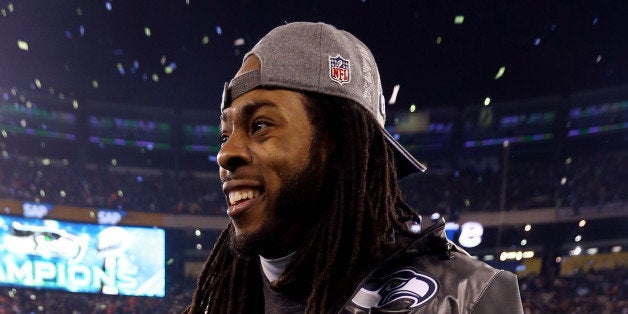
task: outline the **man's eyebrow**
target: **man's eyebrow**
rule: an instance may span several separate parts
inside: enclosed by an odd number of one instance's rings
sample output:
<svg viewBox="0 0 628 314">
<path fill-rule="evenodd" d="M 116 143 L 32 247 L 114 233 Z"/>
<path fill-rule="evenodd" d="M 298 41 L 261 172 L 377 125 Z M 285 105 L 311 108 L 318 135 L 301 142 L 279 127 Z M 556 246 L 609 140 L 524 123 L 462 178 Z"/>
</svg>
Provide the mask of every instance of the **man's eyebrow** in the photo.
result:
<svg viewBox="0 0 628 314">
<path fill-rule="evenodd" d="M 246 104 L 241 107 L 241 116 L 247 119 L 260 109 L 264 107 L 276 107 L 275 103 L 268 101 L 263 100 L 261 101 L 252 101 Z M 220 116 L 221 122 L 226 122 L 228 116 L 232 115 L 234 111 L 227 111 L 228 107 L 222 111 Z"/>
</svg>

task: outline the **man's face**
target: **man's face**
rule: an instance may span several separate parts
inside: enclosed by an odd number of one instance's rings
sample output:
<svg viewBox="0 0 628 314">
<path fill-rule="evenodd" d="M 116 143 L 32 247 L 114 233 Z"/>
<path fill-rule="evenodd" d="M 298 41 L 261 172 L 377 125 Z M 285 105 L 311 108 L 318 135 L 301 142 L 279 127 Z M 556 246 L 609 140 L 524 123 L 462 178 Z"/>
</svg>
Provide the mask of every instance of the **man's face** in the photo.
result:
<svg viewBox="0 0 628 314">
<path fill-rule="evenodd" d="M 223 110 L 221 118 L 221 148 L 218 154 L 218 163 L 228 208 L 227 212 L 233 223 L 232 246 L 237 252 L 248 255 L 260 254 L 272 258 L 286 254 L 295 249 L 297 244 L 316 221 L 316 210 L 323 210 L 315 208 L 324 175 L 324 152 L 321 145 L 312 146 L 315 131 L 308 117 L 302 94 L 288 90 L 276 89 L 271 90 L 257 89 L 244 94 L 233 101 L 229 107 Z"/>
</svg>

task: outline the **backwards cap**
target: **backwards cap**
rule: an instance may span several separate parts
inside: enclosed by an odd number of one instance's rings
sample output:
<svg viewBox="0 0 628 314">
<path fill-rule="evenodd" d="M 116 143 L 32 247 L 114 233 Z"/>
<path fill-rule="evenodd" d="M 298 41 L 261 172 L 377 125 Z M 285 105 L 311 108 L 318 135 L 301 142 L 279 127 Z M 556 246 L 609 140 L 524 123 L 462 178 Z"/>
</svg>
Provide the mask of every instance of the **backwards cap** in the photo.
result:
<svg viewBox="0 0 628 314">
<path fill-rule="evenodd" d="M 244 56 L 243 60 L 252 55 L 256 56 L 261 62 L 260 70 L 255 70 L 241 74 L 225 85 L 221 109 L 228 108 L 233 100 L 243 94 L 257 88 L 283 88 L 292 90 L 312 92 L 351 99 L 368 111 L 377 121 L 388 142 L 394 148 L 398 177 L 401 178 L 418 171 L 426 171 L 427 167 L 415 159 L 385 128 L 385 103 L 378 69 L 372 54 L 365 44 L 351 34 L 327 24 L 321 23 L 296 22 L 277 27 L 266 35 Z"/>
</svg>

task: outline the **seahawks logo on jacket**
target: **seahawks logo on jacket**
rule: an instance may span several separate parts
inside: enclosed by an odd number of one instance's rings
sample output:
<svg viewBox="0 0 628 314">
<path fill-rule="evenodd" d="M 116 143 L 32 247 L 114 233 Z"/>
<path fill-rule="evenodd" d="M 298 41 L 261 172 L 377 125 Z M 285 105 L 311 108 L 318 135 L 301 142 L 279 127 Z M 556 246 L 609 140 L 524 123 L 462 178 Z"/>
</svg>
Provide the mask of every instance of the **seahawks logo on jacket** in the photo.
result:
<svg viewBox="0 0 628 314">
<path fill-rule="evenodd" d="M 436 280 L 424 274 L 419 273 L 411 268 L 403 268 L 393 273 L 383 277 L 377 277 L 376 274 L 356 293 L 352 300 L 355 305 L 366 309 L 374 307 L 385 307 L 393 302 L 398 301 L 409 304 L 408 308 L 414 308 L 424 303 L 433 298 L 439 288 Z"/>
</svg>

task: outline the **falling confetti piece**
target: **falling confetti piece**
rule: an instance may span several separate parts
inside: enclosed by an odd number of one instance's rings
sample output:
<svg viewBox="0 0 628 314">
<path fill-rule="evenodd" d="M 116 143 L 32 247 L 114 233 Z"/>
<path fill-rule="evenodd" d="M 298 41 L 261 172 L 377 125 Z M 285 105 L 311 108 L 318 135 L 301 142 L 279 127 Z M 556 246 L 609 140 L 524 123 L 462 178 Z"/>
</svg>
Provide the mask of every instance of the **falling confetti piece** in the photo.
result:
<svg viewBox="0 0 628 314">
<path fill-rule="evenodd" d="M 504 67 L 506 66 L 501 66 L 503 67 L 500 67 L 496 75 L 495 74 L 495 79 L 498 79 L 502 77 L 504 73 L 506 68 Z"/>
<path fill-rule="evenodd" d="M 18 48 L 22 50 L 27 51 L 29 50 L 29 46 L 27 42 L 20 40 L 17 41 L 18 47 Z"/>
</svg>

